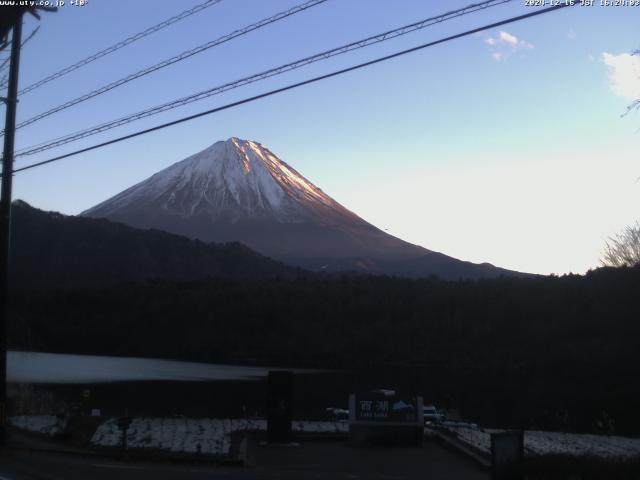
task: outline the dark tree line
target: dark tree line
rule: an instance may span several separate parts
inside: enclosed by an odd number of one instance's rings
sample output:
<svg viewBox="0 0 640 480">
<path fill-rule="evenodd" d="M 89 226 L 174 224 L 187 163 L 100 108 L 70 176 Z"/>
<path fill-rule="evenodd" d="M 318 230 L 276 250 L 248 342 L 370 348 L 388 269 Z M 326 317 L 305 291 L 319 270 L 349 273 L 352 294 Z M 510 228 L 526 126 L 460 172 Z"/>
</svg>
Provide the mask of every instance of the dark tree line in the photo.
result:
<svg viewBox="0 0 640 480">
<path fill-rule="evenodd" d="M 142 230 L 106 220 L 70 216 L 38 210 L 21 201 L 14 202 L 12 223 L 11 282 L 16 288 L 45 289 L 54 286 L 58 288 L 92 288 L 135 281 L 144 281 L 149 278 L 162 278 L 180 281 L 200 279 L 210 276 L 237 278 L 257 278 L 278 275 L 291 278 L 298 274 L 296 270 L 257 253 L 240 243 L 210 244 L 156 230 Z"/>
<path fill-rule="evenodd" d="M 640 289 L 640 267 L 615 269 L 603 268 L 583 276 L 548 277 L 454 282 L 343 275 L 338 277 L 300 276 L 296 278 L 220 279 L 192 282 L 159 281 L 88 290 L 18 292 L 12 307 L 11 344 L 16 348 L 63 352 L 167 357 L 212 362 L 289 365 L 341 369 L 359 372 L 355 377 L 414 390 L 441 403 L 451 403 L 471 417 L 493 424 L 590 431 L 603 413 L 614 419 L 617 432 L 640 432 L 640 366 L 638 296 Z"/>
</svg>

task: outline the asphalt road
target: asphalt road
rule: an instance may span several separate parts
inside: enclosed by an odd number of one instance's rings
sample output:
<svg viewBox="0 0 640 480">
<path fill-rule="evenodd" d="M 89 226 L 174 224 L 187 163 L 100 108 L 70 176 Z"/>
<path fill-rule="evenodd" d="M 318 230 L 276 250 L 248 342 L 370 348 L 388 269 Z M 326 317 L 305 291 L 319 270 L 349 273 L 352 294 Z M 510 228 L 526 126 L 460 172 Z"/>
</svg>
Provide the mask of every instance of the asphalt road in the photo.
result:
<svg viewBox="0 0 640 480">
<path fill-rule="evenodd" d="M 339 443 L 311 443 L 293 447 L 261 447 L 256 445 L 251 449 L 253 465 L 248 467 L 227 467 L 192 464 L 126 462 L 97 457 L 81 458 L 76 456 L 21 452 L 9 452 L 0 457 L 0 480 L 66 480 L 149 479 L 158 480 L 181 479 L 193 480 L 206 479 L 297 479 L 351 479 L 394 480 L 425 479 L 487 480 L 491 477 L 459 454 L 445 449 L 433 443 L 427 443 L 421 448 L 352 448 Z"/>
</svg>

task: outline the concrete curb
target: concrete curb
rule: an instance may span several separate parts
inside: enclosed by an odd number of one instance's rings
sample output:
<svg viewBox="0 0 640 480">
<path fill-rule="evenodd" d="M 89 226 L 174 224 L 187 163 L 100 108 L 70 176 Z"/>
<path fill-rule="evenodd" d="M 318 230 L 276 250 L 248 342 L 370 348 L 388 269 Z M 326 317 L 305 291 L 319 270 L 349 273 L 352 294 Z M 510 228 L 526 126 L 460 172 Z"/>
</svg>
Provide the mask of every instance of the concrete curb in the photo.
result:
<svg viewBox="0 0 640 480">
<path fill-rule="evenodd" d="M 453 435 L 444 433 L 440 431 L 436 431 L 436 439 L 446 446 L 456 450 L 466 456 L 484 469 L 488 470 L 491 469 L 492 465 L 490 457 L 483 452 L 478 451 L 472 447 L 458 439 Z"/>
</svg>

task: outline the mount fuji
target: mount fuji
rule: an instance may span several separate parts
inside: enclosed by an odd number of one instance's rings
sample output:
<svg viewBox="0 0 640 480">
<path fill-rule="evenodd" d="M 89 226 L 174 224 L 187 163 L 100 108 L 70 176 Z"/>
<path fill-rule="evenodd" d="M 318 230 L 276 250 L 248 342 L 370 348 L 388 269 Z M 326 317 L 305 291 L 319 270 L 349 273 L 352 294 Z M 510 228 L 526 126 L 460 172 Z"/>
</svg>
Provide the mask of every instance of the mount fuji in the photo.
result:
<svg viewBox="0 0 640 480">
<path fill-rule="evenodd" d="M 234 138 L 221 141 L 175 164 L 80 214 L 89 217 L 101 217 L 140 228 L 157 229 L 209 242 L 223 242 L 238 241 L 263 254 L 290 264 L 314 270 L 334 271 L 347 270 L 415 277 L 433 275 L 448 279 L 492 277 L 519 273 L 497 268 L 492 265 L 466 262 L 409 243 L 385 233 L 339 204 L 260 143 Z"/>
</svg>

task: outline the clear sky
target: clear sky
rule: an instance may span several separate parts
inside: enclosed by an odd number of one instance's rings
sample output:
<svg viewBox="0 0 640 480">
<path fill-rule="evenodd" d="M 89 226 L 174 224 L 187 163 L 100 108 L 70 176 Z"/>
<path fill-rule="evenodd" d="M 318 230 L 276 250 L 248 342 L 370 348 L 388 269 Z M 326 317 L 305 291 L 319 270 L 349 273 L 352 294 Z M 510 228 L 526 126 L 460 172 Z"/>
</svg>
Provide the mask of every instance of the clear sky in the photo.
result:
<svg viewBox="0 0 640 480">
<path fill-rule="evenodd" d="M 259 141 L 342 204 L 379 227 L 410 242 L 466 260 L 537 273 L 583 272 L 597 266 L 605 239 L 640 217 L 639 112 L 620 118 L 629 102 L 640 97 L 640 57 L 628 55 L 640 46 L 640 7 L 601 7 L 598 0 L 593 7 L 578 6 L 463 38 L 348 74 L 16 175 L 14 195 L 40 208 L 76 214 L 221 139 L 233 136 Z M 380 32 L 467 5 L 470 0 L 332 0 L 138 80 L 17 131 L 17 148 L 37 143 Z M 20 98 L 18 120 L 23 120 L 111 81 L 302 2 L 293 0 L 224 0 L 218 4 Z M 67 4 L 54 14 L 43 14 L 40 31 L 23 49 L 20 85 L 24 87 L 57 70 L 182 11 L 201 0 L 89 0 L 83 8 Z M 522 0 L 499 6 L 236 90 L 54 150 L 17 161 L 17 167 L 107 139 L 501 19 L 532 11 Z M 25 22 L 25 36 L 38 24 L 32 18 Z"/>
</svg>

